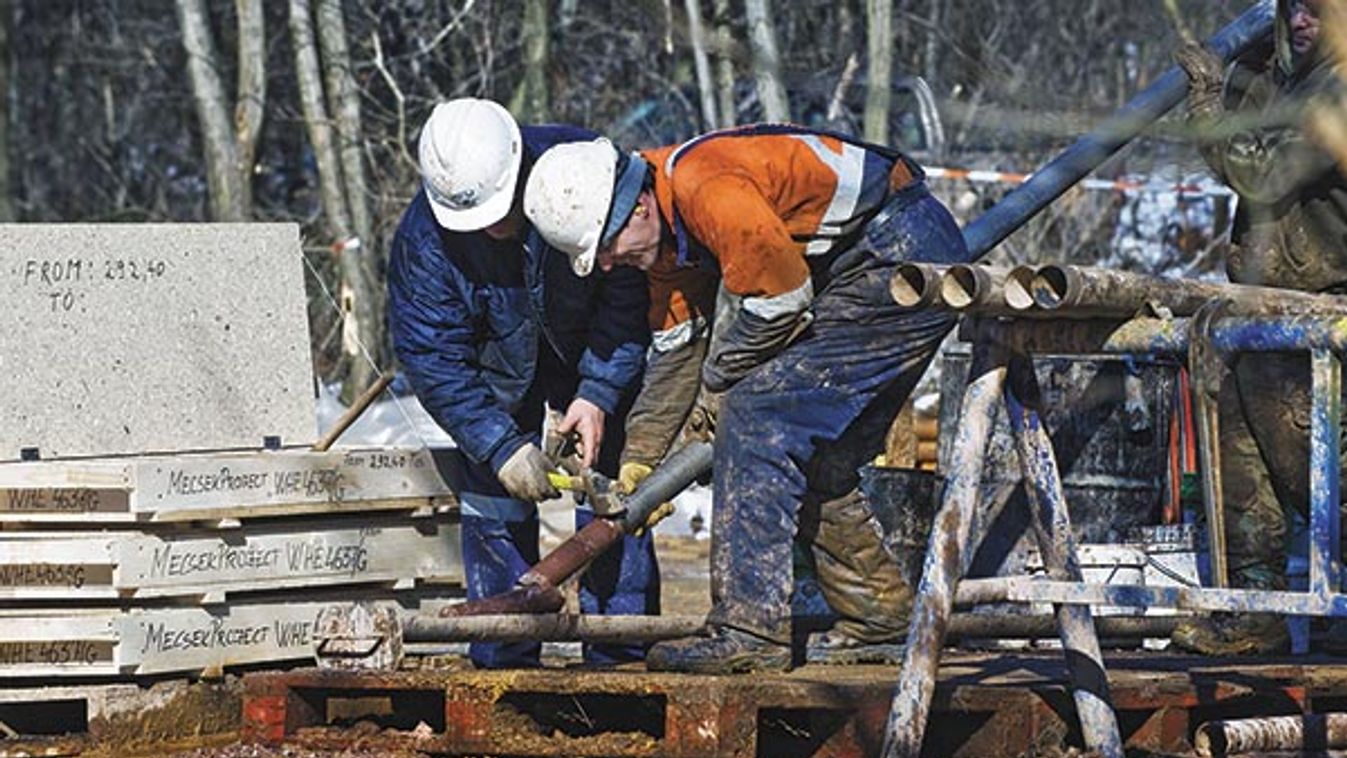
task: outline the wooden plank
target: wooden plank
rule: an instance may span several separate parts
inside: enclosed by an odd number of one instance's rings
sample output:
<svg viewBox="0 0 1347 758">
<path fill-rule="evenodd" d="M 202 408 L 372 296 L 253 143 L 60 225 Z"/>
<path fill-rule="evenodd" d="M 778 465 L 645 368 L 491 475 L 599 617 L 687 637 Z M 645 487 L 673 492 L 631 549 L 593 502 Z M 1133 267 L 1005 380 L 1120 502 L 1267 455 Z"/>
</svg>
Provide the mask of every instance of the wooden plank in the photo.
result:
<svg viewBox="0 0 1347 758">
<path fill-rule="evenodd" d="M 290 451 L 132 458 L 109 463 L 106 459 L 83 461 L 43 461 L 0 465 L 0 521 L 46 523 L 74 520 L 103 522 L 200 520 L 310 513 L 328 513 L 377 508 L 404 510 L 457 504 L 452 490 L 441 473 L 433 452 L 425 448 L 347 449 L 324 452 Z"/>
<path fill-rule="evenodd" d="M 462 558 L 456 517 L 444 514 L 428 519 L 373 518 L 362 524 L 330 519 L 280 525 L 257 521 L 227 533 L 196 531 L 165 535 L 134 532 L 0 532 L 0 599 L 81 600 L 126 597 L 204 597 L 215 603 L 236 592 L 360 583 L 463 582 Z"/>
<path fill-rule="evenodd" d="M 50 610 L 0 611 L 0 679 L 39 677 L 106 677 L 217 670 L 233 666 L 312 659 L 312 626 L 319 610 L 330 603 L 372 599 L 392 603 L 406 610 L 424 609 L 463 595 L 461 590 L 447 589 L 412 593 L 372 592 L 347 592 L 325 598 L 314 593 L 301 593 L 292 598 L 214 606 L 209 608 L 183 607 L 152 609 L 59 612 Z"/>
</svg>

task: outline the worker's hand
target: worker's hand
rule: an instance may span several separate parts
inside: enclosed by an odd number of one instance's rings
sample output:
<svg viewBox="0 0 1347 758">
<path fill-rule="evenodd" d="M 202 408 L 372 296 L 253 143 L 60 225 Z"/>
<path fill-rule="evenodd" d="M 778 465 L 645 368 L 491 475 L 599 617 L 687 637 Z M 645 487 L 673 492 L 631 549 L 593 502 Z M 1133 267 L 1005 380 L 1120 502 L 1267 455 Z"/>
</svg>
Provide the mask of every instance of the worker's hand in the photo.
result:
<svg viewBox="0 0 1347 758">
<path fill-rule="evenodd" d="M 1219 114 L 1221 110 L 1221 93 L 1225 67 L 1219 57 L 1198 42 L 1188 42 L 1175 53 L 1175 61 L 1185 73 L 1189 81 L 1187 103 L 1190 117 L 1208 117 Z"/>
<path fill-rule="evenodd" d="M 602 443 L 606 413 L 590 401 L 578 397 L 573 400 L 557 430 L 557 434 L 564 435 L 575 433 L 580 437 L 579 448 L 582 469 L 592 468 L 597 458 Z"/>
<path fill-rule="evenodd" d="M 626 462 L 621 464 L 616 485 L 619 494 L 627 496 L 636 491 L 639 486 L 653 471 L 652 467 L 646 464 L 637 462 Z M 639 537 L 648 529 L 653 529 L 655 525 L 675 512 L 675 507 L 672 502 L 663 502 L 650 513 L 644 524 L 633 531 L 634 535 Z"/>
<path fill-rule="evenodd" d="M 497 474 L 498 480 L 511 496 L 521 500 L 538 502 L 556 497 L 560 494 L 549 480 L 548 473 L 552 467 L 547 458 L 536 444 L 528 443 L 521 447 L 505 461 Z"/>
</svg>

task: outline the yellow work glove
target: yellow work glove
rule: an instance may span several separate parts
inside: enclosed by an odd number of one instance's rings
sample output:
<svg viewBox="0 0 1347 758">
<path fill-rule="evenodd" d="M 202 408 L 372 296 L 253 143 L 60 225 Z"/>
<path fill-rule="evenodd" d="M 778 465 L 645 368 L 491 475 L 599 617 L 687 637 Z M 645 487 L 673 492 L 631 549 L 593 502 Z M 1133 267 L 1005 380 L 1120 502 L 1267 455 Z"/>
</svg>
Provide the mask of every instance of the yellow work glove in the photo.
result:
<svg viewBox="0 0 1347 758">
<path fill-rule="evenodd" d="M 626 496 L 634 492 L 638 487 L 653 471 L 652 467 L 646 464 L 637 462 L 627 462 L 621 464 L 616 487 L 620 494 Z M 675 508 L 672 502 L 663 502 L 649 514 L 644 525 L 633 531 L 635 536 L 642 536 L 646 529 L 651 529 L 662 520 L 675 512 Z"/>
</svg>

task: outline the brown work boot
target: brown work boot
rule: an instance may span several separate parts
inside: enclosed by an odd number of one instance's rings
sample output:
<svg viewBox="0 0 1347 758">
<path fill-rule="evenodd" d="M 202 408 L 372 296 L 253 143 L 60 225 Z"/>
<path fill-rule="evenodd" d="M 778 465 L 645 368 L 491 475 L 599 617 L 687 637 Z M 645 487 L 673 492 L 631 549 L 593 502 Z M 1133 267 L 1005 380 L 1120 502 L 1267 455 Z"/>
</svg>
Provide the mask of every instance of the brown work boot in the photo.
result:
<svg viewBox="0 0 1347 758">
<path fill-rule="evenodd" d="M 737 629 L 721 626 L 709 626 L 703 635 L 660 642 L 650 646 L 645 659 L 648 670 L 709 674 L 744 673 L 758 671 L 785 671 L 791 668 L 791 647 Z"/>
<path fill-rule="evenodd" d="M 1261 655 L 1287 652 L 1290 645 L 1290 637 L 1283 618 L 1274 614 L 1238 613 L 1234 614 L 1219 614 L 1182 623 L 1172 633 L 1171 642 L 1181 650 L 1211 656 L 1228 656 Z"/>
<path fill-rule="evenodd" d="M 902 636 L 885 641 L 868 641 L 859 639 L 835 628 L 825 631 L 812 633 L 806 638 L 805 659 L 806 664 L 831 665 L 848 665 L 877 664 L 897 666 L 901 664 L 905 648 L 905 640 Z"/>
</svg>

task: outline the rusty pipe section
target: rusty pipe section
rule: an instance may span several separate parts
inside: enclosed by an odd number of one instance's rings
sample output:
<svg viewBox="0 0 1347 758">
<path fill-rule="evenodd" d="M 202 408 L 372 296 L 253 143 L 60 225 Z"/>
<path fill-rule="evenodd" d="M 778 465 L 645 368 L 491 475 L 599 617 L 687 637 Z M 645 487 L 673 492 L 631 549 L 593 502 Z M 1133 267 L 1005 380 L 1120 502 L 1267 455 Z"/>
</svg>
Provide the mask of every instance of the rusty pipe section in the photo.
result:
<svg viewBox="0 0 1347 758">
<path fill-rule="evenodd" d="M 1213 282 L 1181 278 L 1166 278 L 1105 268 L 1063 265 L 1046 265 L 1037 269 L 1030 287 L 1031 298 L 1038 307 L 1061 317 L 1127 317 L 1144 312 L 1167 312 L 1176 316 L 1189 316 L 1212 300 L 1229 300 L 1228 313 L 1248 315 L 1256 314 L 1283 315 L 1306 313 L 1347 315 L 1347 297 L 1299 292 L 1276 288 Z"/>
<path fill-rule="evenodd" d="M 594 643 L 646 643 L 695 635 L 704 625 L 705 617 L 690 615 L 649 616 L 603 616 L 548 613 L 544 614 L 503 614 L 442 617 L 420 614 L 409 614 L 403 618 L 403 640 L 409 643 L 513 642 L 520 641 L 578 641 Z M 1052 637 L 1058 633 L 1054 617 L 1045 615 L 997 615 L 961 612 L 951 617 L 946 636 L 948 640 L 977 639 L 1028 639 Z M 1100 636 L 1113 639 L 1167 638 L 1180 622 L 1193 616 L 1128 616 L 1104 617 L 1094 620 Z"/>
<path fill-rule="evenodd" d="M 598 517 L 561 544 L 521 576 L 513 589 L 499 595 L 446 607 L 439 613 L 443 617 L 453 617 L 490 614 L 547 613 L 559 610 L 564 603 L 557 586 L 578 573 L 626 534 L 643 525 L 656 508 L 670 500 L 694 481 L 711 469 L 712 447 L 710 442 L 694 442 L 671 454 L 623 503 L 625 511 L 616 518 Z"/>
<path fill-rule="evenodd" d="M 940 283 L 945 267 L 927 263 L 906 263 L 897 267 L 894 275 L 890 282 L 890 294 L 894 301 L 902 307 L 914 309 L 928 307 L 940 304 Z"/>
<path fill-rule="evenodd" d="M 960 311 L 975 307 L 982 308 L 1004 304 L 1005 300 L 1004 290 L 1008 269 L 974 264 L 959 264 L 947 268 L 940 280 L 940 298 L 949 308 Z"/>
<path fill-rule="evenodd" d="M 1230 720 L 1218 720 L 1204 723 L 1198 727 L 1194 740 L 1194 753 L 1202 758 L 1240 754 L 1262 754 L 1274 751 L 1286 751 L 1327 750 L 1347 748 L 1347 713 L 1325 713 Z"/>
<path fill-rule="evenodd" d="M 1028 292 L 1035 270 L 1024 266 L 1012 268 L 995 267 L 978 264 L 963 264 L 944 266 L 926 263 L 906 263 L 897 268 L 890 282 L 890 293 L 895 303 L 907 309 L 940 308 L 962 312 L 976 312 L 984 314 L 1020 314 L 1035 309 L 1035 303 Z"/>
</svg>

